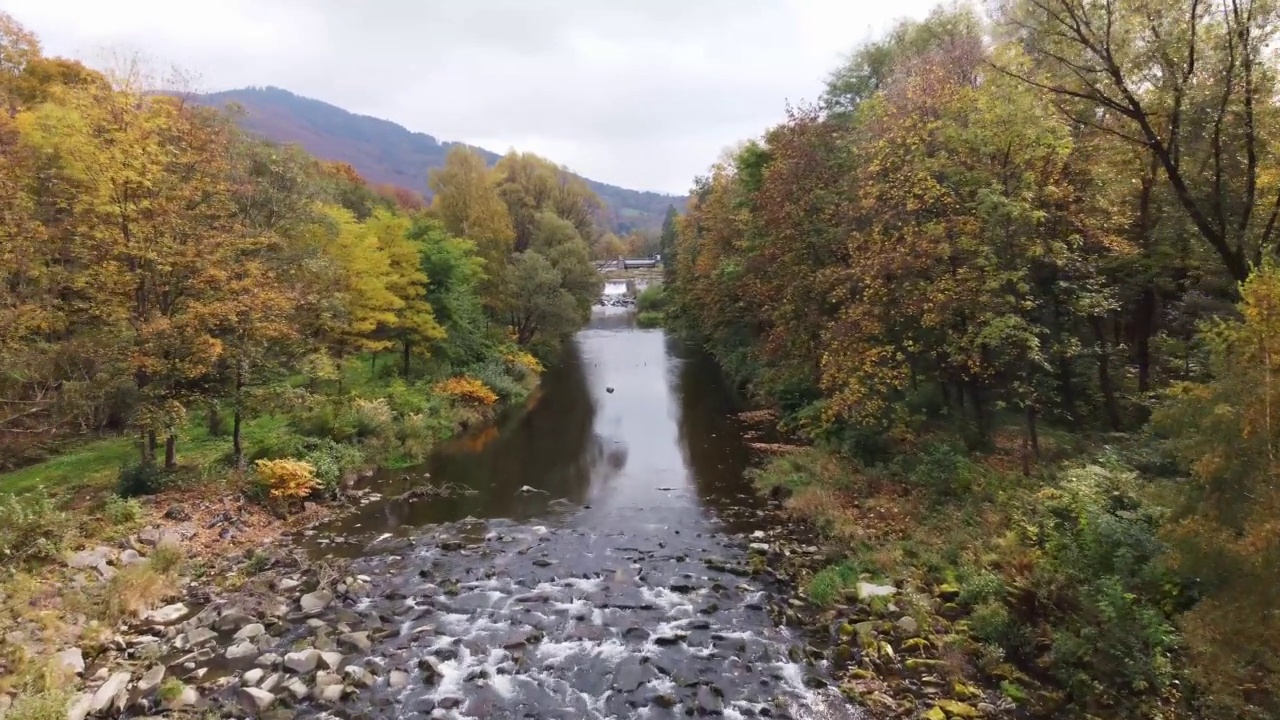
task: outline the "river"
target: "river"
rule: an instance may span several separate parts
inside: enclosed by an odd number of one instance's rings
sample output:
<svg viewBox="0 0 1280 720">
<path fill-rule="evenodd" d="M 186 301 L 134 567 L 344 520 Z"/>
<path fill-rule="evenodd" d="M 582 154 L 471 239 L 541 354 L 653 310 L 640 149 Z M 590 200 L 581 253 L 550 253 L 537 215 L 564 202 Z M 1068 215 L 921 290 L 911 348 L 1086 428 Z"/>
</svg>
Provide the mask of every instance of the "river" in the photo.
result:
<svg viewBox="0 0 1280 720">
<path fill-rule="evenodd" d="M 344 542 L 314 548 L 314 554 L 354 557 L 353 571 L 368 576 L 372 588 L 347 619 L 378 630 L 368 658 L 382 670 L 404 669 L 394 683 L 381 681 L 349 702 L 343 713 L 353 717 L 526 718 L 674 718 L 697 714 L 731 717 L 850 718 L 858 716 L 825 682 L 822 668 L 803 661 L 801 639 L 770 621 L 767 588 L 747 572 L 749 534 L 760 524 L 760 502 L 743 476 L 749 457 L 732 416 L 733 404 L 712 362 L 659 330 L 636 328 L 633 313 L 599 307 L 587 328 L 577 334 L 563 362 L 548 372 L 532 405 L 499 425 L 450 442 L 423 466 L 386 474 L 375 481 L 384 499 L 369 503 L 316 536 L 340 535 Z M 405 491 L 425 485 L 453 488 L 447 496 L 391 499 Z"/>
</svg>

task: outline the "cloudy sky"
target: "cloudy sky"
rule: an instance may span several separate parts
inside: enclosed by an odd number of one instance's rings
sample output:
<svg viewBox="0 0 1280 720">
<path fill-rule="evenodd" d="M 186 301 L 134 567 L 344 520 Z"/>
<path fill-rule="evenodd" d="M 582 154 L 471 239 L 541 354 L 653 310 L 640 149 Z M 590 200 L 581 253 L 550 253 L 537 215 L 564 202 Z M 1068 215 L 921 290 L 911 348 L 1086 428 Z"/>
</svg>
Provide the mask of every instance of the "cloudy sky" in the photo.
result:
<svg viewBox="0 0 1280 720">
<path fill-rule="evenodd" d="M 93 64 L 109 51 L 135 52 L 197 72 L 201 89 L 212 91 L 252 85 L 275 85 L 448 140 L 464 141 L 500 152 L 513 148 L 537 152 L 594 179 L 637 189 L 682 192 L 729 144 L 757 135 L 784 115 L 785 103 L 817 98 L 825 75 L 854 46 L 886 28 L 896 17 L 925 15 L 934 0 L 393 0 L 0 0 L 0 6 L 41 37 L 47 54 L 75 56 Z"/>
</svg>

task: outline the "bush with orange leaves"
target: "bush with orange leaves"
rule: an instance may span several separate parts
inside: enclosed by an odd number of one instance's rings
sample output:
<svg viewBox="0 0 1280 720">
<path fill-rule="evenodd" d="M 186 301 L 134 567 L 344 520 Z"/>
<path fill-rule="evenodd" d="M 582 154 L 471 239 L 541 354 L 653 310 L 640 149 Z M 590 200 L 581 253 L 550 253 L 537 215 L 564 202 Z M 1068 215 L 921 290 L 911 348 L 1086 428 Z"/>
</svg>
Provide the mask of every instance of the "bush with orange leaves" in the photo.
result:
<svg viewBox="0 0 1280 720">
<path fill-rule="evenodd" d="M 495 404 L 498 400 L 498 395 L 482 381 L 473 377 L 463 376 L 457 376 L 436 384 L 434 389 L 439 393 L 453 397 L 464 402 L 478 405 L 487 406 Z"/>
<path fill-rule="evenodd" d="M 273 460 L 258 460 L 255 465 L 255 470 L 260 481 L 266 486 L 270 498 L 274 500 L 300 499 L 309 496 L 319 483 L 314 466 L 309 463 L 289 458 Z"/>
<path fill-rule="evenodd" d="M 517 350 L 503 355 L 505 361 L 512 367 L 521 369 L 527 373 L 533 375 L 539 375 L 544 371 L 544 367 L 537 359 L 527 352 L 522 350 Z"/>
</svg>

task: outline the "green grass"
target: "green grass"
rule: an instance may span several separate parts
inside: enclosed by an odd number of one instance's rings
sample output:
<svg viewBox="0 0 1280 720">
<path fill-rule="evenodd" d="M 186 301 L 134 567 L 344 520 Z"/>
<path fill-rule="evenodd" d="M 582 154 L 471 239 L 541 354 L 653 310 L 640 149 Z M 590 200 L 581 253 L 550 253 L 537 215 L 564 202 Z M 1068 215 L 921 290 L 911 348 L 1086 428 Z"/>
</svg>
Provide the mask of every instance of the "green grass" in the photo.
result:
<svg viewBox="0 0 1280 720">
<path fill-rule="evenodd" d="M 810 600 L 817 605 L 826 607 L 835 603 L 841 596 L 844 590 L 854 587 L 859 579 L 859 569 L 847 560 L 836 565 L 829 566 L 815 574 L 808 584 L 806 592 Z"/>
<path fill-rule="evenodd" d="M 665 318 L 663 313 L 654 311 L 642 311 L 637 314 L 637 325 L 642 328 L 654 328 L 663 326 Z"/>
</svg>

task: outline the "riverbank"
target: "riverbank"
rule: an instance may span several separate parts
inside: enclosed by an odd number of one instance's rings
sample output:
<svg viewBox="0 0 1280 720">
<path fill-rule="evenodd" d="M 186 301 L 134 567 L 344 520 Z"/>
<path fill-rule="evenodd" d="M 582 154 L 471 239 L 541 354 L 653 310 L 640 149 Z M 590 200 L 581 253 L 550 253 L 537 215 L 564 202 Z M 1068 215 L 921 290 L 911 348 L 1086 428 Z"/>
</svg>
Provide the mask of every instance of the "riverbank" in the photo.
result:
<svg viewBox="0 0 1280 720">
<path fill-rule="evenodd" d="M 883 716 L 943 718 L 1038 717 L 1198 717 L 1191 669 L 1178 633 L 1189 595 L 1173 572 L 1161 502 L 1166 485 L 1134 471 L 1124 458 L 1136 455 L 1135 438 L 1112 438 L 1109 446 L 1090 444 L 1077 437 L 1045 433 L 1042 463 L 1023 473 L 1022 450 L 1015 434 L 986 453 L 972 454 L 943 437 L 921 439 L 913 453 L 866 465 L 827 449 L 793 447 L 762 462 L 752 475 L 760 491 L 782 502 L 791 516 L 821 532 L 824 559 L 771 552 L 765 564 L 795 577 L 797 622 L 819 641 L 844 693 Z"/>
<path fill-rule="evenodd" d="M 0 709 L 11 704 L 10 720 L 40 720 L 56 703 L 67 701 L 72 691 L 104 680 L 80 671 L 76 660 L 68 673 L 64 655 L 111 671 L 124 660 L 137 665 L 136 650 L 125 641 L 139 620 L 158 607 L 177 601 L 200 604 L 215 596 L 258 592 L 262 573 L 279 565 L 301 571 L 309 566 L 283 538 L 381 499 L 361 478 L 372 477 L 376 465 L 396 467 L 418 462 L 445 439 L 462 436 L 523 405 L 535 390 L 541 367 L 527 355 L 508 352 L 506 366 L 445 382 L 408 383 L 376 373 L 375 364 L 360 357 L 337 382 L 343 393 L 313 397 L 317 402 L 246 422 L 242 435 L 250 468 L 240 472 L 229 466 L 229 440 L 214 413 L 183 431 L 181 461 L 171 470 L 136 465 L 137 444 L 129 437 L 105 438 L 76 446 L 43 462 L 0 475 L 0 553 L 4 559 L 0 598 Z M 263 469 L 276 459 L 302 469 L 301 483 L 287 494 Z M 146 697 L 153 700 L 158 687 L 150 687 Z"/>
</svg>

